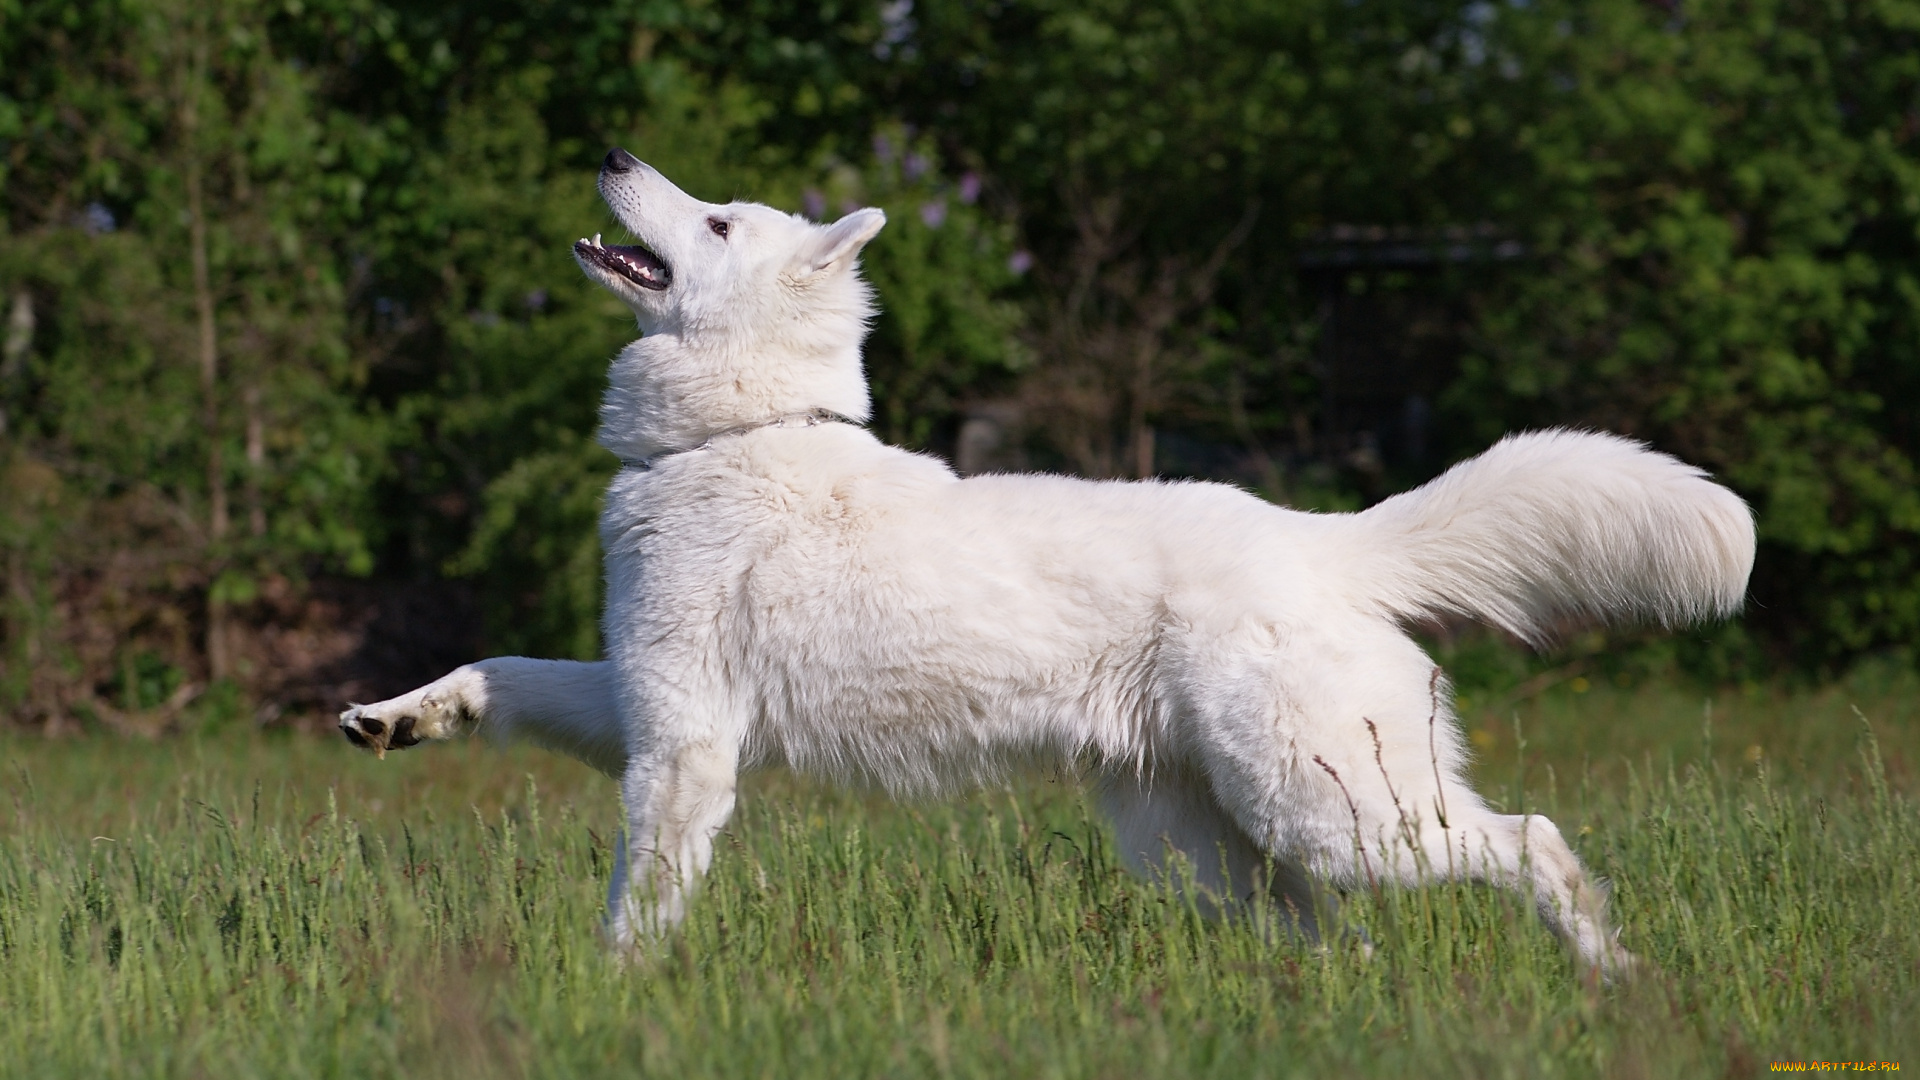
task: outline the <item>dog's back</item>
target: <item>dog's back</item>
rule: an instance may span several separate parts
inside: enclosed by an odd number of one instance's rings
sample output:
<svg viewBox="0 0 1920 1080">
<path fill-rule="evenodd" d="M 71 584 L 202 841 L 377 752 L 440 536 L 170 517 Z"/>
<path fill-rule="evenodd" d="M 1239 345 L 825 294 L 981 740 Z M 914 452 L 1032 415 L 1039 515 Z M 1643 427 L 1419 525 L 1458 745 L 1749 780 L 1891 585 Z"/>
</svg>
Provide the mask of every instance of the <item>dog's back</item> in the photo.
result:
<svg viewBox="0 0 1920 1080">
<path fill-rule="evenodd" d="M 839 424 L 812 429 L 756 431 L 613 487 L 607 513 L 611 650 L 644 670 L 708 668 L 680 651 L 718 650 L 728 685 L 712 688 L 751 711 L 746 758 L 877 783 L 900 793 L 967 786 L 1026 762 L 1146 761 L 1183 741 L 1198 671 L 1221 675 L 1226 657 L 1263 648 L 1311 667 L 1315 649 L 1400 650 L 1397 622 L 1444 611 L 1470 614 L 1535 639 L 1569 618 L 1642 616 L 1673 622 L 1737 606 L 1753 554 L 1752 527 L 1741 502 L 1685 465 L 1613 436 L 1551 431 L 1511 439 L 1422 488 L 1355 515 L 1297 514 L 1218 483 L 1091 482 L 1051 476 L 954 477 L 944 467 Z M 689 625 L 712 626 L 711 636 L 669 632 Z M 1380 713 L 1401 708 L 1397 698 L 1371 706 Z"/>
</svg>

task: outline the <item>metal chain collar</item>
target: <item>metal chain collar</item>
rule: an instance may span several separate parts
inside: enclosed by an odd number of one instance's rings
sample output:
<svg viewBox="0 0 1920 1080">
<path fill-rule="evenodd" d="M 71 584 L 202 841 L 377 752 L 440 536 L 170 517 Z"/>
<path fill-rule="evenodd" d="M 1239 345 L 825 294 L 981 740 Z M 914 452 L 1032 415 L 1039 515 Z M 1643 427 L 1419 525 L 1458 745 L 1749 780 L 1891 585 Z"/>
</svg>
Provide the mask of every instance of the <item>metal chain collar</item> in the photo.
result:
<svg viewBox="0 0 1920 1080">
<path fill-rule="evenodd" d="M 667 457 L 709 449 L 714 440 L 744 434 L 765 428 L 795 426 L 813 427 L 823 423 L 839 423 L 859 427 L 864 426 L 858 421 L 824 408 L 816 408 L 800 413 L 787 414 L 769 419 L 733 427 L 709 433 L 701 444 L 692 447 L 664 450 L 637 461 L 623 459 L 623 464 L 643 470 L 651 470 L 656 462 Z"/>
</svg>

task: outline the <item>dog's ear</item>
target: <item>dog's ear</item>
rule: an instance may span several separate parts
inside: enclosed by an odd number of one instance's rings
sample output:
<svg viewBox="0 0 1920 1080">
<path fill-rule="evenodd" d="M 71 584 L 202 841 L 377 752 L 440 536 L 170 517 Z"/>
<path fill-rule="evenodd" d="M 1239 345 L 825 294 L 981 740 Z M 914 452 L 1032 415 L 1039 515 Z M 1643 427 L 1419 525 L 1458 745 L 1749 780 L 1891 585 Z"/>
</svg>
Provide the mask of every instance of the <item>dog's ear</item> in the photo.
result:
<svg viewBox="0 0 1920 1080">
<path fill-rule="evenodd" d="M 885 213 L 879 209 L 868 207 L 851 212 L 832 224 L 817 230 L 799 257 L 796 274 L 803 278 L 851 261 L 886 223 Z"/>
</svg>

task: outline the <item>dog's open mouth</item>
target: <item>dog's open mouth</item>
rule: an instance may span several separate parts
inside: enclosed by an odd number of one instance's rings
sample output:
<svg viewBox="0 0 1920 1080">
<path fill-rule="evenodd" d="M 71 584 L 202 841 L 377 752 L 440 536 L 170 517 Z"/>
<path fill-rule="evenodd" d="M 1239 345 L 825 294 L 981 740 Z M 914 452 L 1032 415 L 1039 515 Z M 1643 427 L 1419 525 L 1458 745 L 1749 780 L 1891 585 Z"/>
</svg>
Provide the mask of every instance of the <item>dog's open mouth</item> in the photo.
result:
<svg viewBox="0 0 1920 1080">
<path fill-rule="evenodd" d="M 574 250 L 577 257 L 622 277 L 645 289 L 657 291 L 666 289 L 671 281 L 671 274 L 665 263 L 652 252 L 643 246 L 602 244 L 597 233 L 593 238 L 580 240 L 575 243 Z"/>
</svg>

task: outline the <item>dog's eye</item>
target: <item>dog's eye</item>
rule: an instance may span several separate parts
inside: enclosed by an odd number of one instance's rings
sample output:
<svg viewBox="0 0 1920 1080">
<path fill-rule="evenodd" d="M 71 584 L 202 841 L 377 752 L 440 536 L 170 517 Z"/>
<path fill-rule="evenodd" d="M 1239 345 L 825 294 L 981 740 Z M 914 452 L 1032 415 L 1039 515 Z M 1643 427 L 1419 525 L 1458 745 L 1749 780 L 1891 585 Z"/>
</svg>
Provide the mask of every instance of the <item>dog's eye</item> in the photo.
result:
<svg viewBox="0 0 1920 1080">
<path fill-rule="evenodd" d="M 709 218 L 709 225 L 714 233 L 723 238 L 727 237 L 729 233 L 729 223 L 724 220 L 716 218 Z"/>
</svg>

